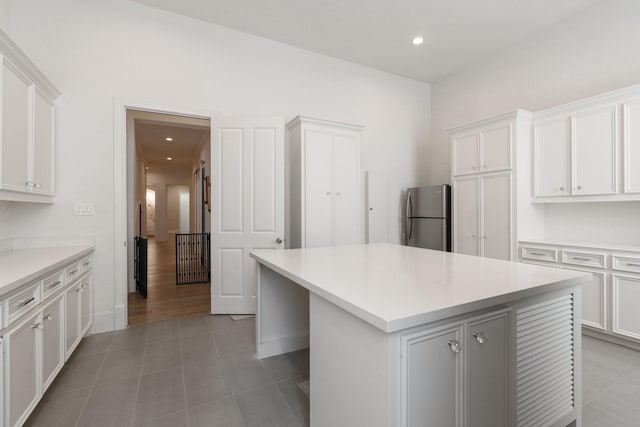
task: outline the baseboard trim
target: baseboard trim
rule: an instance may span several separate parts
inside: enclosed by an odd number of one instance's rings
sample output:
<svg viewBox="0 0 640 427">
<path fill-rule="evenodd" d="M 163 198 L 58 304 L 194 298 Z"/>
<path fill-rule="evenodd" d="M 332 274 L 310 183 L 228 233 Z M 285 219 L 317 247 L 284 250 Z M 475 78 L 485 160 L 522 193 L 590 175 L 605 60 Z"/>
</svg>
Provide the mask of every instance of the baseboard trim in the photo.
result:
<svg viewBox="0 0 640 427">
<path fill-rule="evenodd" d="M 309 348 L 309 334 L 293 336 L 262 342 L 258 344 L 257 355 L 259 360 L 265 358 L 290 352 Z"/>
<path fill-rule="evenodd" d="M 114 322 L 114 312 L 110 311 L 105 311 L 107 312 L 94 313 L 93 320 L 93 324 L 88 334 L 92 334 L 104 332 L 113 331 L 115 323 Z"/>
<path fill-rule="evenodd" d="M 640 351 L 640 343 L 631 340 L 601 332 L 583 327 L 582 330 L 582 334 L 588 336 L 610 342 L 614 344 L 620 345 L 636 350 Z"/>
</svg>

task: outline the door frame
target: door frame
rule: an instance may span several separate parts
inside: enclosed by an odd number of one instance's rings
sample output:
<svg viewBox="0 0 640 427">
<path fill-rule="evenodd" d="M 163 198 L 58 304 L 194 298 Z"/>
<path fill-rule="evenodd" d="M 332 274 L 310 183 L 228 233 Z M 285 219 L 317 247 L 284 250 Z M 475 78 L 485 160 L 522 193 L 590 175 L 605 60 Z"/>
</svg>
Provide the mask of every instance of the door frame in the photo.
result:
<svg viewBox="0 0 640 427">
<path fill-rule="evenodd" d="M 128 307 L 127 242 L 128 238 L 127 231 L 128 220 L 127 215 L 128 204 L 127 199 L 128 170 L 127 165 L 128 158 L 127 143 L 127 110 L 131 110 L 205 119 L 209 119 L 212 127 L 214 118 L 211 114 L 199 111 L 193 111 L 188 108 L 166 107 L 160 106 L 150 103 L 114 97 L 114 236 L 114 313 L 95 313 L 99 317 L 106 317 L 110 314 L 114 317 L 111 325 L 100 326 L 100 330 L 124 329 L 128 323 Z M 213 132 L 210 132 L 210 144 L 212 144 Z"/>
</svg>

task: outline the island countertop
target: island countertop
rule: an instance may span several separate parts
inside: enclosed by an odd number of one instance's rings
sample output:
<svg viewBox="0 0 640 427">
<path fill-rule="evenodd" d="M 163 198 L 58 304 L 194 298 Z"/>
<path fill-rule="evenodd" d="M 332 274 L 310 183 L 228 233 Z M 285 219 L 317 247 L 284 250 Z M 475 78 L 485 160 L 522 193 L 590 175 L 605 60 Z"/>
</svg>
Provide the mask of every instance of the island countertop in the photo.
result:
<svg viewBox="0 0 640 427">
<path fill-rule="evenodd" d="M 254 250 L 250 255 L 257 261 L 374 326 L 388 333 L 462 314 L 550 291 L 553 287 L 572 286 L 589 280 L 591 273 L 566 270 L 390 244 L 359 245 L 281 250 Z"/>
</svg>

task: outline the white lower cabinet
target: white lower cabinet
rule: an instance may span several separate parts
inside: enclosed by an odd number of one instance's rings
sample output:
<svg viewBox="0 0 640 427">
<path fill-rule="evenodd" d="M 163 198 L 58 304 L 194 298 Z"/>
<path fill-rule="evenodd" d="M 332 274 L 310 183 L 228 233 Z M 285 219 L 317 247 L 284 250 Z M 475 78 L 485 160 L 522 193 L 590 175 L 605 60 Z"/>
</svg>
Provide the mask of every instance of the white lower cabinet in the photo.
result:
<svg viewBox="0 0 640 427">
<path fill-rule="evenodd" d="M 612 277 L 613 299 L 613 310 L 614 314 L 613 331 L 616 334 L 635 339 L 640 341 L 640 312 L 638 304 L 640 301 L 640 276 L 613 274 Z"/>
<path fill-rule="evenodd" d="M 5 398 L 5 427 L 21 426 L 37 403 L 40 396 L 40 374 L 41 331 L 42 323 L 41 312 L 38 311 L 20 322 L 4 335 L 5 367 L 4 384 Z"/>
<path fill-rule="evenodd" d="M 50 302 L 46 304 L 42 311 L 42 392 L 46 391 L 64 364 L 65 358 L 64 335 L 64 327 L 65 323 L 64 314 L 64 295 L 61 293 Z"/>
<path fill-rule="evenodd" d="M 65 359 L 67 361 L 78 344 L 80 340 L 79 306 L 81 286 L 80 282 L 74 282 L 72 285 L 68 286 L 64 293 L 65 305 L 65 317 L 66 321 L 65 332 Z"/>
<path fill-rule="evenodd" d="M 414 427 L 425 426 L 453 427 L 462 426 L 508 426 L 509 410 L 508 404 L 510 343 L 509 339 L 510 309 L 498 311 L 439 327 L 415 331 L 401 337 L 402 370 L 401 390 L 402 418 L 401 425 Z"/>
<path fill-rule="evenodd" d="M 93 310 L 92 303 L 92 277 L 89 275 L 85 275 L 80 281 L 80 295 L 79 299 L 80 307 L 78 311 L 79 315 L 80 337 L 84 336 L 88 331 L 92 324 L 92 314 Z"/>
</svg>

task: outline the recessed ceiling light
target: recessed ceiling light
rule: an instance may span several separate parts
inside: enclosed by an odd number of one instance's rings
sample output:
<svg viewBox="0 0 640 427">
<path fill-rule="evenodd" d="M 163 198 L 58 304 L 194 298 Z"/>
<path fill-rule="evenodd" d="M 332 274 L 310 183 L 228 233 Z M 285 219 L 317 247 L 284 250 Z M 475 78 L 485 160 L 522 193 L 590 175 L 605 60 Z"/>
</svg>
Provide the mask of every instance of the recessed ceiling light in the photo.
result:
<svg viewBox="0 0 640 427">
<path fill-rule="evenodd" d="M 419 45 L 423 44 L 424 40 L 423 37 L 419 36 L 417 36 L 412 40 L 412 44 L 415 45 Z"/>
<path fill-rule="evenodd" d="M 174 141 L 173 140 L 173 138 L 171 137 L 167 137 L 166 136 L 165 141 L 170 142 Z"/>
<path fill-rule="evenodd" d="M 149 170 L 149 166 L 146 166 L 145 169 L 148 170 Z"/>
<path fill-rule="evenodd" d="M 165 158 L 170 161 L 173 160 L 173 159 L 174 158 L 170 157 Z"/>
</svg>

